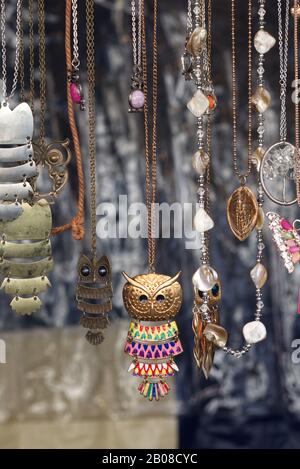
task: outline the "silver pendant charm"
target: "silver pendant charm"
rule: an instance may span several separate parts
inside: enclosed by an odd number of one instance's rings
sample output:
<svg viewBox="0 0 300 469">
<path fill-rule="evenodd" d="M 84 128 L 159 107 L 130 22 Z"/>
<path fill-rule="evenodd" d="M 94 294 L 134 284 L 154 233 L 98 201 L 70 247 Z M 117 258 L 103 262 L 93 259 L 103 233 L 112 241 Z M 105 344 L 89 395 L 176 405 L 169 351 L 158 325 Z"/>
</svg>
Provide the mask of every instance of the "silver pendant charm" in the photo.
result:
<svg viewBox="0 0 300 469">
<path fill-rule="evenodd" d="M 32 138 L 33 132 L 33 115 L 31 109 L 27 103 L 24 102 L 16 106 L 14 110 L 10 110 L 8 103 L 3 103 L 0 109 L 0 145 L 20 145 L 25 144 Z"/>
<path fill-rule="evenodd" d="M 279 205 L 286 206 L 292 205 L 297 202 L 295 183 L 294 161 L 295 147 L 291 144 L 287 142 L 278 142 L 273 145 L 265 152 L 260 165 L 260 180 L 265 193 L 273 202 Z"/>
</svg>

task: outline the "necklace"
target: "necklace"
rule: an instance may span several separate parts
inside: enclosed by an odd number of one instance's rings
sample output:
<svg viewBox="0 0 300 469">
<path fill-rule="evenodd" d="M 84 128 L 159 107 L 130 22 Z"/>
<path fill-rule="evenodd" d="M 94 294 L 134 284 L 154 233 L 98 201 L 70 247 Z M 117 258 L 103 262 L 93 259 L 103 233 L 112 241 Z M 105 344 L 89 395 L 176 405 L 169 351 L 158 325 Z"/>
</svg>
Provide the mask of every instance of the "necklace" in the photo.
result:
<svg viewBox="0 0 300 469">
<path fill-rule="evenodd" d="M 39 46 L 39 77 L 40 119 L 40 125 L 38 142 L 34 142 L 34 152 L 36 164 L 46 168 L 51 182 L 51 188 L 48 192 L 42 193 L 39 192 L 36 184 L 35 191 L 36 198 L 46 198 L 52 201 L 58 196 L 66 185 L 68 180 L 68 166 L 71 160 L 71 152 L 69 148 L 69 140 L 60 141 L 56 141 L 46 144 L 45 129 L 46 107 L 46 43 L 45 20 L 45 7 L 44 0 L 38 0 L 38 24 Z M 31 91 L 32 101 L 34 98 L 34 75 L 30 83 L 33 88 Z M 30 38 L 34 41 L 34 35 Z M 34 57 L 33 59 L 33 67 L 34 65 Z"/>
<path fill-rule="evenodd" d="M 266 338 L 266 329 L 264 325 L 261 321 L 263 306 L 261 289 L 264 285 L 267 279 L 267 272 L 261 261 L 264 247 L 262 240 L 263 210 L 262 212 L 263 196 L 261 188 L 259 185 L 258 192 L 256 224 L 257 234 L 257 263 L 251 271 L 250 276 L 254 284 L 256 291 L 256 305 L 255 320 L 247 323 L 243 328 L 243 334 L 245 341 L 245 345 L 240 349 L 233 349 L 227 345 L 228 337 L 228 333 L 219 323 L 218 303 L 221 297 L 221 287 L 218 274 L 209 264 L 208 256 L 205 254 L 207 250 L 207 237 L 203 241 L 205 249 L 202 249 L 201 266 L 195 273 L 193 277 L 193 283 L 195 291 L 195 300 L 193 312 L 194 319 L 193 322 L 195 338 L 196 353 L 195 356 L 197 365 L 201 367 L 206 377 L 207 377 L 213 363 L 214 351 L 215 346 L 220 347 L 225 353 L 237 358 L 244 356 L 250 349 L 252 345 Z M 248 35 L 248 40 L 252 39 L 252 28 L 251 24 L 252 20 L 252 5 L 249 1 L 248 14 L 248 22 L 249 26 Z M 264 29 L 263 15 L 260 14 L 264 6 L 264 0 L 259 0 L 259 20 L 260 32 Z M 208 188 L 203 176 L 200 180 L 200 193 L 203 199 L 206 195 Z M 235 20 L 235 0 L 232 0 L 232 19 Z M 259 68 L 259 73 L 258 84 L 261 83 L 263 74 Z M 260 114 L 258 122 L 259 126 L 265 126 Z M 233 30 L 232 39 L 234 42 L 235 38 L 234 20 L 232 21 Z M 236 130 L 233 131 L 234 137 L 236 136 Z M 200 5 L 195 0 L 196 7 Z M 250 53 L 251 44 L 249 46 L 249 57 Z M 248 168 L 246 175 L 249 171 L 249 161 Z M 211 5 L 209 5 L 209 12 L 211 9 Z M 233 122 L 237 123 L 234 117 Z M 202 229 L 204 239 L 204 229 Z M 205 227 L 206 231 L 209 225 Z M 210 29 L 209 20 L 208 27 Z M 237 168 L 236 161 L 235 168 Z"/>
<path fill-rule="evenodd" d="M 142 0 L 131 0 L 132 38 L 132 46 L 133 68 L 133 72 L 131 78 L 131 91 L 128 99 L 129 103 L 129 112 L 142 112 L 145 102 L 145 97 L 143 91 L 143 81 L 142 58 L 142 21 L 141 17 L 142 7 Z"/>
<path fill-rule="evenodd" d="M 97 345 L 103 342 L 104 338 L 102 330 L 106 328 L 109 323 L 107 314 L 112 310 L 112 300 L 111 269 L 109 261 L 106 256 L 98 257 L 97 252 L 96 213 L 96 167 L 95 112 L 95 72 L 94 49 L 94 0 L 86 0 L 86 24 L 87 46 L 87 67 L 88 89 L 88 120 L 89 124 L 88 137 L 88 145 L 90 164 L 90 202 L 91 230 L 91 255 L 82 254 L 78 263 L 78 272 L 79 278 L 77 288 L 77 302 L 78 308 L 83 314 L 80 320 L 80 324 L 87 329 L 86 338 L 89 343 Z"/>
<path fill-rule="evenodd" d="M 127 281 L 123 289 L 123 299 L 125 308 L 132 319 L 125 344 L 125 352 L 130 355 L 133 359 L 128 371 L 144 379 L 138 388 L 140 394 L 151 401 L 158 400 L 168 394 L 170 388 L 166 381 L 167 376 L 173 376 L 178 368 L 173 358 L 183 352 L 178 336 L 178 330 L 174 320 L 175 315 L 179 312 L 182 301 L 182 290 L 178 281 L 179 273 L 173 277 L 155 273 L 156 257 L 156 245 L 154 232 L 156 189 L 157 157 L 157 112 L 158 102 L 157 98 L 158 78 L 158 53 L 157 34 L 158 0 L 153 1 L 153 56 L 152 91 L 152 144 L 150 149 L 149 114 L 148 101 L 147 52 L 145 18 L 145 1 L 141 0 L 142 63 L 145 104 L 144 105 L 145 158 L 146 170 L 146 200 L 148 215 L 148 255 L 149 273 L 131 277 L 124 272 L 124 276 Z"/>
<path fill-rule="evenodd" d="M 252 146 L 252 53 L 252 0 L 248 4 L 248 75 L 248 156 L 246 172 L 242 173 L 239 171 L 237 159 L 237 93 L 236 60 L 236 1 L 232 0 L 231 5 L 232 50 L 232 113 L 233 135 L 233 166 L 234 172 L 241 184 L 239 188 L 235 190 L 229 199 L 227 206 L 227 218 L 231 229 L 235 236 L 241 241 L 246 239 L 255 227 L 258 213 L 258 207 L 256 199 L 252 191 L 246 185 L 247 179 L 251 172 Z"/>
<path fill-rule="evenodd" d="M 80 83 L 80 77 L 79 72 L 80 64 L 79 55 L 78 32 L 78 5 L 77 0 L 72 0 L 72 13 L 73 35 L 73 46 L 72 69 L 70 72 L 68 77 L 70 82 L 70 91 L 73 103 L 80 105 L 80 108 L 83 112 L 85 109 L 85 102 L 82 87 Z"/>
<path fill-rule="evenodd" d="M 214 225 L 213 221 L 209 215 L 209 192 L 211 148 L 211 114 L 217 105 L 211 78 L 211 39 L 212 7 L 211 0 L 207 1 L 207 29 L 206 25 L 206 9 L 205 0 L 188 2 L 187 27 L 187 35 L 184 53 L 182 57 L 183 71 L 186 80 L 194 80 L 198 90 L 188 104 L 188 108 L 194 115 L 198 114 L 197 123 L 198 150 L 193 156 L 192 162 L 193 168 L 197 174 L 199 186 L 198 193 L 200 206 L 194 218 L 194 225 L 201 237 L 201 255 L 200 259 L 203 266 L 209 265 L 209 231 Z M 199 309 L 203 304 L 203 293 L 194 285 L 195 295 L 192 324 L 194 335 L 194 357 L 198 368 L 202 370 L 207 379 L 214 360 L 215 345 L 204 336 L 203 332 L 207 324 L 203 319 Z M 215 281 L 209 293 L 209 306 L 212 320 L 216 325 L 219 321 L 218 303 L 221 298 L 221 287 L 219 279 L 215 277 Z M 199 97 L 206 104 L 201 111 L 197 105 L 200 101 Z M 205 140 L 205 130 L 206 132 L 206 143 Z"/>
<path fill-rule="evenodd" d="M 293 272 L 296 264 L 300 263 L 300 241 L 298 225 L 299 221 L 296 219 L 292 224 L 288 220 L 273 212 L 270 212 L 266 214 L 273 239 L 277 247 L 285 267 L 289 273 Z M 294 160 L 296 189 L 297 195 L 296 201 L 299 203 L 299 106 L 296 95 L 295 101 L 295 141 Z M 292 10 L 292 14 L 294 15 L 294 57 L 295 79 L 295 83 L 297 87 L 299 73 L 298 68 L 298 23 L 300 10 L 298 2 L 295 0 Z M 299 299 L 298 310 L 300 311 L 299 307 L 300 301 Z"/>
<path fill-rule="evenodd" d="M 6 6 L 5 0 L 1 0 L 1 36 L 3 88 L 3 102 L 0 111 L 0 231 L 1 238 L 0 257 L 0 271 L 5 277 L 1 287 L 8 295 L 12 295 L 11 308 L 19 314 L 28 315 L 38 310 L 43 305 L 37 294 L 46 290 L 51 284 L 45 275 L 53 268 L 53 260 L 51 254 L 51 244 L 49 238 L 52 224 L 50 207 L 46 200 L 42 199 L 33 204 L 33 182 L 37 176 L 37 170 L 33 155 L 32 141 L 33 129 L 33 114 L 27 103 L 21 103 L 12 111 L 9 107 L 9 100 L 15 93 L 17 88 L 20 51 L 20 28 L 22 1 L 17 1 L 16 56 L 12 89 L 11 93 L 7 95 L 6 72 L 6 55 L 5 18 Z"/>
<path fill-rule="evenodd" d="M 282 0 L 277 0 L 278 10 L 278 26 L 279 48 L 280 72 L 280 104 L 281 108 L 280 117 L 280 141 L 272 145 L 263 155 L 260 167 L 260 176 L 262 185 L 265 193 L 275 204 L 288 206 L 293 204 L 298 201 L 293 189 L 295 177 L 295 166 L 294 162 L 295 148 L 292 144 L 287 142 L 287 126 L 286 103 L 288 68 L 288 51 L 289 29 L 289 17 L 290 13 L 289 6 L 289 0 L 285 0 L 285 16 L 283 22 L 282 5 Z"/>
</svg>

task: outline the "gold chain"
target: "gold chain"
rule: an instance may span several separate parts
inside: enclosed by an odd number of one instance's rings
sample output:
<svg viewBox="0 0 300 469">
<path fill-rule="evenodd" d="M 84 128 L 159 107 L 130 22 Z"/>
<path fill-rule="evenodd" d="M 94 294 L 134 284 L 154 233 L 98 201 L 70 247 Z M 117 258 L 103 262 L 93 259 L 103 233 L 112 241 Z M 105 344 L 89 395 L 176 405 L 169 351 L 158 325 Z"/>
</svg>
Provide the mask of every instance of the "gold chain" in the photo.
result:
<svg viewBox="0 0 300 469">
<path fill-rule="evenodd" d="M 91 246 L 93 258 L 96 259 L 97 242 L 96 231 L 96 150 L 95 127 L 96 120 L 95 115 L 95 76 L 94 41 L 94 0 L 86 0 L 86 23 L 87 45 L 87 67 L 88 89 L 88 118 L 89 122 L 88 137 L 88 144 L 90 164 L 90 203 L 91 211 L 90 215 L 91 219 Z"/>
<path fill-rule="evenodd" d="M 40 95 L 40 124 L 39 141 L 39 145 L 42 146 L 45 142 L 45 123 L 46 101 L 46 56 L 45 33 L 45 9 L 44 0 L 38 0 L 38 23 L 39 45 L 39 65 L 40 87 L 39 93 Z"/>
<path fill-rule="evenodd" d="M 151 155 L 150 152 L 149 120 L 148 84 L 147 61 L 146 27 L 145 26 L 145 2 L 142 0 L 141 11 L 142 47 L 142 57 L 144 93 L 145 98 L 144 111 L 145 156 L 146 174 L 146 201 L 148 216 L 148 257 L 149 271 L 155 271 L 156 255 L 155 224 L 156 181 L 157 175 L 157 118 L 158 96 L 158 55 L 157 30 L 158 0 L 153 0 L 153 57 L 152 80 L 152 140 Z"/>
<path fill-rule="evenodd" d="M 251 174 L 252 165 L 251 161 L 252 155 L 252 105 L 251 101 L 252 95 L 252 0 L 248 0 L 248 153 L 247 170 L 244 174 L 239 171 L 237 159 L 237 86 L 236 63 L 236 0 L 231 0 L 231 19 L 232 41 L 232 106 L 233 146 L 233 166 L 234 172 L 239 179 L 241 183 L 245 183 L 247 178 Z"/>
<path fill-rule="evenodd" d="M 298 20 L 299 22 L 298 9 L 299 7 L 298 0 L 294 0 L 294 53 L 295 85 L 296 86 L 295 106 L 295 166 L 296 180 L 297 202 L 300 208 L 300 172 L 299 149 L 299 133 L 300 129 L 299 120 L 299 108 L 298 95 L 297 91 L 299 87 L 299 63 L 298 52 L 299 54 L 298 45 Z"/>
</svg>

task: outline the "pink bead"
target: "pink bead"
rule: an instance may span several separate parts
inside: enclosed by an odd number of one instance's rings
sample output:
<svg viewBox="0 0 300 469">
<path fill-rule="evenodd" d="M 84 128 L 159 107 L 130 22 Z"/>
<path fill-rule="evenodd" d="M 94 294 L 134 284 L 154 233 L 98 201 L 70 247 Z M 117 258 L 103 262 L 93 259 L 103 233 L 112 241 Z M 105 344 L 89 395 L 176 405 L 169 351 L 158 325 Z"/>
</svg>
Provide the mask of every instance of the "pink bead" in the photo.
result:
<svg viewBox="0 0 300 469">
<path fill-rule="evenodd" d="M 72 101 L 77 104 L 80 104 L 81 100 L 81 96 L 79 88 L 75 83 L 71 83 L 70 86 L 70 90 Z"/>
<path fill-rule="evenodd" d="M 143 108 L 145 101 L 144 93 L 140 90 L 133 90 L 129 96 L 129 102 L 130 106 L 134 109 L 139 109 Z"/>
<path fill-rule="evenodd" d="M 283 219 L 281 221 L 281 226 L 284 230 L 288 231 L 293 230 L 293 227 L 287 220 Z"/>
<path fill-rule="evenodd" d="M 297 246 L 291 246 L 289 249 L 289 250 L 291 253 L 295 253 L 300 251 L 300 248 Z"/>
<path fill-rule="evenodd" d="M 291 239 L 291 240 L 284 241 L 286 242 L 284 243 L 288 246 L 287 247 L 297 246 L 296 245 L 295 241 Z"/>
</svg>

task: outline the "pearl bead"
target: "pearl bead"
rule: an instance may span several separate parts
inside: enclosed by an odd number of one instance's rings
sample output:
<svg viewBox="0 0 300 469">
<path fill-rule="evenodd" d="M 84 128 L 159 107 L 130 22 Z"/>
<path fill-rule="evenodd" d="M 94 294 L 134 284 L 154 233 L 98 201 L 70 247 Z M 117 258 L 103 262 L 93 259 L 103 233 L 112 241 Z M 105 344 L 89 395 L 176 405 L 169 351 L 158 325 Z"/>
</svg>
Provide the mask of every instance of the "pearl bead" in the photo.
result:
<svg viewBox="0 0 300 469">
<path fill-rule="evenodd" d="M 210 323 L 211 324 L 207 324 L 204 330 L 203 334 L 206 338 L 208 340 L 213 343 L 219 347 L 224 348 L 226 345 L 228 338 L 228 334 L 225 328 L 216 324 Z"/>
<path fill-rule="evenodd" d="M 263 113 L 268 109 L 271 103 L 271 97 L 270 93 L 266 89 L 262 87 L 258 87 L 251 100 L 253 105 L 255 106 L 257 111 L 262 114 Z"/>
<path fill-rule="evenodd" d="M 208 231 L 214 227 L 214 223 L 212 219 L 207 213 L 204 208 L 199 208 L 194 218 L 194 226 L 195 230 L 201 233 Z"/>
<path fill-rule="evenodd" d="M 187 104 L 187 107 L 194 116 L 198 118 L 202 116 L 207 110 L 209 106 L 209 101 L 208 99 L 201 90 L 197 90 L 193 97 L 191 99 Z"/>
<path fill-rule="evenodd" d="M 255 266 L 250 272 L 250 276 L 254 284 L 257 288 L 262 288 L 265 284 L 267 280 L 268 276 L 267 270 L 266 269 L 262 263 L 258 262 Z"/>
<path fill-rule="evenodd" d="M 267 335 L 267 333 L 266 329 L 264 325 L 261 321 L 253 321 L 246 324 L 243 329 L 243 333 L 245 340 L 249 345 L 257 343 L 265 339 Z"/>
<path fill-rule="evenodd" d="M 256 34 L 254 38 L 254 46 L 258 53 L 263 54 L 267 53 L 271 48 L 275 46 L 276 42 L 276 39 L 266 31 L 264 30 L 259 30 Z"/>
<path fill-rule="evenodd" d="M 207 265 L 202 265 L 194 274 L 192 280 L 194 287 L 202 292 L 209 292 L 215 285 L 219 280 L 217 272 L 211 267 Z"/>
</svg>

